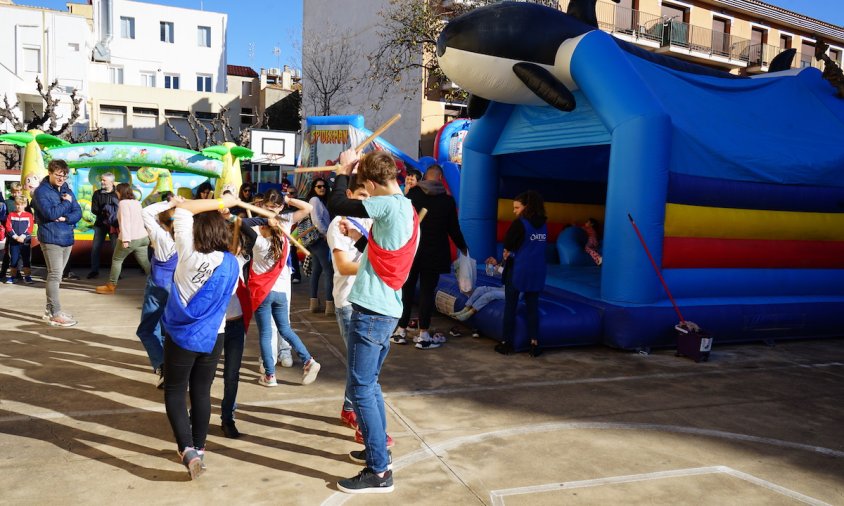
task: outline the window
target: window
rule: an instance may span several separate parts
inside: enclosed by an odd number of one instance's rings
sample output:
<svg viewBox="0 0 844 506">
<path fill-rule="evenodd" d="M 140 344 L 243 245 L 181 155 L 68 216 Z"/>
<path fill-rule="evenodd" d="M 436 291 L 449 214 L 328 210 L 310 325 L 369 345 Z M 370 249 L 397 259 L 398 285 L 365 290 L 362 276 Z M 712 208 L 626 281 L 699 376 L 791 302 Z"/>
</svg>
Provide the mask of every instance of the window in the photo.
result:
<svg viewBox="0 0 844 506">
<path fill-rule="evenodd" d="M 135 39 L 135 18 L 131 17 L 127 17 L 121 16 L 120 19 L 121 34 L 121 38 L 131 39 Z"/>
<path fill-rule="evenodd" d="M 713 17 L 712 24 L 712 50 L 714 54 L 722 56 L 728 56 L 730 44 L 729 36 L 730 30 L 730 20 L 722 18 Z"/>
<path fill-rule="evenodd" d="M 667 32 L 665 36 L 669 37 L 670 43 L 676 45 L 685 46 L 689 46 L 689 27 L 688 23 L 689 15 L 689 9 L 682 6 L 671 5 L 663 3 L 661 7 L 661 14 L 667 25 L 666 28 Z"/>
<path fill-rule="evenodd" d="M 838 49 L 830 49 L 829 52 L 829 56 L 833 61 L 839 65 L 841 65 L 842 61 L 842 51 Z"/>
<path fill-rule="evenodd" d="M 247 125 L 251 125 L 253 121 L 253 112 L 252 108 L 243 107 L 241 110 L 240 120 L 242 124 Z"/>
<path fill-rule="evenodd" d="M 115 66 L 108 66 L 109 76 L 109 82 L 112 84 L 123 84 L 123 68 Z"/>
<path fill-rule="evenodd" d="M 40 48 L 36 47 L 23 47 L 23 67 L 25 72 L 41 72 L 41 55 Z"/>
<path fill-rule="evenodd" d="M 140 81 L 141 86 L 155 88 L 156 86 L 156 73 L 151 71 L 140 72 Z"/>
<path fill-rule="evenodd" d="M 749 56 L 749 63 L 752 65 L 767 65 L 768 62 L 763 61 L 763 47 L 767 41 L 767 31 L 753 26 L 751 34 L 751 42 Z"/>
<path fill-rule="evenodd" d="M 241 83 L 242 90 L 241 91 L 241 95 L 245 97 L 246 96 L 251 96 L 252 92 L 251 91 L 251 82 L 249 81 L 245 81 Z"/>
<path fill-rule="evenodd" d="M 159 138 L 158 127 L 158 109 L 152 108 L 133 107 L 133 119 L 132 123 L 133 129 L 133 137 L 136 138 L 150 140 Z"/>
<path fill-rule="evenodd" d="M 800 68 L 804 68 L 812 66 L 812 61 L 814 57 L 815 47 L 814 42 L 804 41 L 802 43 L 800 55 Z"/>
<path fill-rule="evenodd" d="M 71 52 L 79 52 L 80 48 L 80 47 L 79 43 L 68 43 L 68 50 Z"/>
<path fill-rule="evenodd" d="M 204 74 L 197 74 L 197 91 L 206 92 L 212 92 L 212 76 Z"/>
<path fill-rule="evenodd" d="M 204 26 L 197 26 L 197 43 L 199 47 L 211 47 L 211 28 Z"/>
<path fill-rule="evenodd" d="M 788 35 L 781 35 L 780 38 L 780 49 L 790 49 L 792 46 L 792 37 Z"/>
<path fill-rule="evenodd" d="M 127 108 L 124 106 L 100 105 L 100 111 L 99 126 L 108 129 L 113 135 L 122 136 L 126 136 L 126 116 Z"/>
<path fill-rule="evenodd" d="M 162 21 L 160 24 L 160 41 L 167 43 L 174 43 L 174 22 L 166 22 Z"/>
<path fill-rule="evenodd" d="M 183 135 L 191 135 L 191 130 L 187 120 L 189 113 L 188 111 L 174 110 L 169 110 L 165 109 L 165 116 L 177 131 Z M 180 140 L 179 136 L 171 130 L 169 126 L 165 128 L 165 140 L 177 141 Z"/>
<path fill-rule="evenodd" d="M 218 115 L 217 113 L 200 111 L 195 112 L 195 117 L 200 120 L 207 121 L 211 121 L 215 119 Z"/>
<path fill-rule="evenodd" d="M 180 82 L 179 84 L 180 79 L 178 74 L 165 74 L 164 79 L 164 87 L 170 89 L 180 89 Z"/>
</svg>

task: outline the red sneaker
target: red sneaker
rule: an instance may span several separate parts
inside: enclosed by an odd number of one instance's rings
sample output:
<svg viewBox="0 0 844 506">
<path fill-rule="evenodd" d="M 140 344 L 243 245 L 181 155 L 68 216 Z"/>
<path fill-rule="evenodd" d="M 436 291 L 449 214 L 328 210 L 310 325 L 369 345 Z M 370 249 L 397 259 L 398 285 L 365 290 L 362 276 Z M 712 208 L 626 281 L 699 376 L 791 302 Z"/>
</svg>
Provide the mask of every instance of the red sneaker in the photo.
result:
<svg viewBox="0 0 844 506">
<path fill-rule="evenodd" d="M 342 424 L 352 429 L 358 430 L 358 426 L 356 418 L 356 413 L 353 411 L 341 410 L 340 420 Z"/>
<path fill-rule="evenodd" d="M 356 443 L 360 444 L 364 444 L 363 437 L 361 431 L 357 428 L 355 435 L 355 439 Z M 387 448 L 391 448 L 394 446 L 394 442 L 392 438 L 388 435 L 387 436 L 386 444 Z"/>
</svg>

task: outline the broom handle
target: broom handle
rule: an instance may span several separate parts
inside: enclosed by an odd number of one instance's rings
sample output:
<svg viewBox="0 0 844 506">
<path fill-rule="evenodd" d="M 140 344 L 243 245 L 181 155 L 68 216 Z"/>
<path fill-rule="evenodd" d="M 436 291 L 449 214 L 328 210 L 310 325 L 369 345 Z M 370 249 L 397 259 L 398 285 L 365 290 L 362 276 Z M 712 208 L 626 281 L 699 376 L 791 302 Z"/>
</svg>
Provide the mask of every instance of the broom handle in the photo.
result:
<svg viewBox="0 0 844 506">
<path fill-rule="evenodd" d="M 239 201 L 238 206 L 253 212 L 254 213 L 269 218 L 274 218 L 278 215 L 270 211 L 245 202 Z M 306 248 L 296 239 L 289 234 L 283 227 L 279 227 L 280 230 L 296 248 L 304 252 L 306 256 L 311 255 L 310 251 Z"/>
<path fill-rule="evenodd" d="M 672 304 L 680 320 L 681 325 L 685 323 L 685 320 L 678 307 L 654 259 L 651 254 L 639 229 L 631 215 L 628 212 L 628 217 L 645 251 Z"/>
<path fill-rule="evenodd" d="M 354 149 L 358 154 L 367 146 L 377 138 L 401 118 L 401 114 L 396 114 L 383 124 Z M 294 169 L 293 173 L 301 173 L 318 172 L 333 171 L 336 166 L 322 166 L 318 167 L 303 167 Z"/>
</svg>

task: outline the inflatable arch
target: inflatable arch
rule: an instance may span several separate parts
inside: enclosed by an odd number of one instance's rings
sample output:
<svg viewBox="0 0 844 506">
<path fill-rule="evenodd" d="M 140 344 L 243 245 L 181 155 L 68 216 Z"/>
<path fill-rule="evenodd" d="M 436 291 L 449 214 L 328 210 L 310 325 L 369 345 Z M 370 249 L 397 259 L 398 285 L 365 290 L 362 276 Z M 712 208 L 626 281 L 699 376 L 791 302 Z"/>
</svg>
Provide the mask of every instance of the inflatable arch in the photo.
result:
<svg viewBox="0 0 844 506">
<path fill-rule="evenodd" d="M 474 257 L 494 256 L 501 226 L 510 222 L 509 200 L 527 187 L 541 191 L 548 202 L 552 234 L 591 215 L 604 223 L 603 266 L 550 265 L 548 286 L 542 300 L 543 320 L 542 341 L 561 346 L 592 341 L 629 349 L 672 344 L 676 317 L 627 216 L 632 213 L 685 316 L 714 333 L 717 342 L 841 335 L 837 316 L 844 304 L 844 105 L 817 69 L 776 73 L 744 79 L 638 50 L 559 11 L 534 4 L 505 2 L 475 10 L 449 24 L 440 36 L 437 55 L 448 77 L 484 101 L 483 115 L 473 123 L 464 146 L 459 218 Z M 503 16 L 510 21 L 504 30 L 487 29 Z M 515 344 L 524 346 L 523 328 Z M 500 337 L 493 324 L 489 335 Z M 784 125 L 806 125 L 798 130 Z"/>
</svg>

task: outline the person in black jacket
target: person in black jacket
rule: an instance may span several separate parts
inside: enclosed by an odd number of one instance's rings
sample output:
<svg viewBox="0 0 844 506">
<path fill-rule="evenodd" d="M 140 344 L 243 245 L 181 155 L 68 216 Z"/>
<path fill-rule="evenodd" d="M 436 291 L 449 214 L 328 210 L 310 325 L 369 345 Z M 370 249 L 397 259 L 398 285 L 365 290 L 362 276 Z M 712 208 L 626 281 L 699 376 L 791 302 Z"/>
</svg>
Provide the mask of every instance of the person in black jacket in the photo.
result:
<svg viewBox="0 0 844 506">
<path fill-rule="evenodd" d="M 118 230 L 107 222 L 113 211 L 115 219 L 118 206 L 118 197 L 115 191 L 115 177 L 113 173 L 107 172 L 100 176 L 101 189 L 95 190 L 91 199 L 91 211 L 96 217 L 93 228 L 94 234 L 91 247 L 91 269 L 87 276 L 88 279 L 96 279 L 99 275 L 100 259 L 102 246 L 107 235 L 112 249 L 116 243 Z"/>
<path fill-rule="evenodd" d="M 410 199 L 417 211 L 427 208 L 427 213 L 420 224 L 420 241 L 409 276 L 402 289 L 403 312 L 391 340 L 397 344 L 407 344 L 406 329 L 409 321 L 418 281 L 419 285 L 419 336 L 416 341 L 416 349 L 432 349 L 440 347 L 445 340 L 444 336 L 438 333 L 433 336 L 429 333 L 431 318 L 434 309 L 435 293 L 440 274 L 450 272 L 451 262 L 449 237 L 461 252 L 468 255 L 468 248 L 458 223 L 456 204 L 453 197 L 447 194 L 442 179 L 442 168 L 438 165 L 432 165 L 427 170 L 422 180 L 405 195 Z"/>
</svg>

